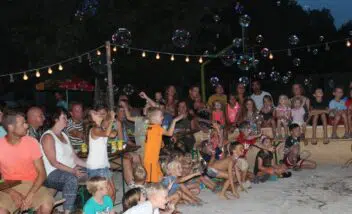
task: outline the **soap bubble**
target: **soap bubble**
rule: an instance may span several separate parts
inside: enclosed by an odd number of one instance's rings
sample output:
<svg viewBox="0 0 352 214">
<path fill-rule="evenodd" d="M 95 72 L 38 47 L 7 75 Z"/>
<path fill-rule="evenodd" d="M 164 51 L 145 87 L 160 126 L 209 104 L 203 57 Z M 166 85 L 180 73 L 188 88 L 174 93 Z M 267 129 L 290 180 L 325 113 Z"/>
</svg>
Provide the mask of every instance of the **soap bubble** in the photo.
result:
<svg viewBox="0 0 352 214">
<path fill-rule="evenodd" d="M 320 37 L 319 35 L 319 41 L 322 42 L 325 40 L 325 37 L 321 35 Z"/>
<path fill-rule="evenodd" d="M 215 76 L 214 76 L 210 78 L 210 82 L 212 86 L 217 86 L 219 83 L 219 78 Z"/>
<path fill-rule="evenodd" d="M 246 86 L 247 85 L 249 84 L 249 80 L 248 77 L 244 76 L 243 76 L 239 78 L 239 83 L 240 83 Z"/>
<path fill-rule="evenodd" d="M 243 27 L 248 27 L 251 21 L 251 18 L 246 14 L 244 15 L 242 15 L 239 20 L 239 24 Z"/>
<path fill-rule="evenodd" d="M 277 6 L 281 6 L 281 1 L 278 0 L 276 3 Z"/>
<path fill-rule="evenodd" d="M 297 67 L 300 66 L 301 62 L 300 58 L 294 58 L 292 62 L 293 62 L 293 65 Z"/>
<path fill-rule="evenodd" d="M 267 58 L 268 57 L 270 52 L 268 48 L 263 48 L 261 51 L 261 55 L 265 58 Z"/>
<path fill-rule="evenodd" d="M 131 45 L 132 40 L 130 31 L 128 29 L 124 28 L 119 28 L 112 36 L 112 40 L 115 44 L 119 45 L 124 48 L 129 47 L 127 46 Z"/>
<path fill-rule="evenodd" d="M 225 51 L 223 55 L 221 56 L 221 60 L 224 65 L 227 66 L 231 66 L 236 60 L 235 53 L 232 49 L 228 49 L 230 50 Z"/>
<path fill-rule="evenodd" d="M 244 56 L 240 56 L 239 60 L 237 62 L 238 67 L 242 70 L 248 71 L 250 68 L 252 64 L 253 59 L 251 59 L 253 58 L 247 55 L 242 55 Z"/>
<path fill-rule="evenodd" d="M 123 91 L 127 96 L 129 96 L 133 94 L 135 90 L 134 91 L 134 87 L 130 84 L 128 84 L 124 86 Z"/>
<path fill-rule="evenodd" d="M 172 40 L 173 43 L 176 47 L 183 48 L 190 44 L 189 43 L 191 38 L 191 33 L 183 29 L 178 29 L 173 33 Z"/>
<path fill-rule="evenodd" d="M 240 14 L 242 14 L 244 9 L 244 7 L 239 3 L 241 2 L 236 2 L 236 4 L 234 8 L 235 13 Z"/>
<path fill-rule="evenodd" d="M 289 44 L 292 45 L 297 45 L 299 42 L 300 41 L 298 37 L 296 36 L 298 35 L 291 35 L 289 38 Z"/>
<path fill-rule="evenodd" d="M 213 17 L 213 18 L 215 22 L 219 22 L 221 19 L 219 15 L 215 14 Z"/>
<path fill-rule="evenodd" d="M 335 81 L 332 79 L 331 78 L 328 82 L 329 87 L 332 89 L 336 88 L 335 87 Z"/>
<path fill-rule="evenodd" d="M 313 52 L 312 50 L 313 55 L 317 55 L 319 52 L 319 51 L 316 47 L 314 50 L 313 48 Z"/>
<path fill-rule="evenodd" d="M 257 66 L 260 62 L 258 59 L 254 59 L 252 64 L 254 65 L 252 66 Z"/>
<path fill-rule="evenodd" d="M 209 51 L 207 50 L 205 50 L 203 54 L 204 57 L 208 57 L 209 55 Z"/>
<path fill-rule="evenodd" d="M 305 78 L 304 81 L 304 85 L 306 85 L 307 86 L 311 84 L 311 78 Z"/>
<path fill-rule="evenodd" d="M 272 71 L 270 74 L 270 78 L 275 82 L 277 82 L 280 78 L 280 73 L 279 73 L 276 71 Z"/>
<path fill-rule="evenodd" d="M 258 73 L 258 77 L 263 80 L 264 78 L 265 80 L 266 74 L 266 73 L 262 71 L 261 71 Z"/>
<path fill-rule="evenodd" d="M 287 71 L 286 76 L 290 78 L 292 77 L 292 71 Z"/>
<path fill-rule="evenodd" d="M 285 85 L 286 84 L 288 83 L 290 78 L 289 77 L 285 75 L 285 76 L 282 77 L 282 81 Z"/>
<path fill-rule="evenodd" d="M 233 40 L 233 44 L 236 48 L 240 48 L 242 45 L 242 39 L 240 38 L 234 38 Z"/>
<path fill-rule="evenodd" d="M 256 38 L 256 42 L 260 44 L 262 43 L 264 39 L 262 35 L 258 35 Z"/>
</svg>

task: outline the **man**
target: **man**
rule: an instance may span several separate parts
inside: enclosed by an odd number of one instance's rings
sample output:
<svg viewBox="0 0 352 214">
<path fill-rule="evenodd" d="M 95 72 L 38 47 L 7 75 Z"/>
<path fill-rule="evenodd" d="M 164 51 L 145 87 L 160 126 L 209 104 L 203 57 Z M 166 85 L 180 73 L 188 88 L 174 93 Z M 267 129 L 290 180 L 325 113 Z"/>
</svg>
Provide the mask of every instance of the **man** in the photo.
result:
<svg viewBox="0 0 352 214">
<path fill-rule="evenodd" d="M 38 107 L 31 107 L 27 112 L 27 120 L 29 125 L 28 134 L 30 136 L 34 138 L 39 142 L 42 134 L 43 134 L 43 132 L 42 128 L 45 118 L 42 110 Z"/>
<path fill-rule="evenodd" d="M 271 96 L 271 94 L 267 92 L 261 90 L 261 85 L 259 81 L 258 80 L 254 80 L 252 83 L 252 86 L 253 94 L 251 95 L 251 99 L 253 99 L 255 103 L 257 109 L 260 110 L 263 106 L 263 99 L 265 95 L 267 95 Z"/>
<path fill-rule="evenodd" d="M 5 115 L 2 122 L 3 126 L 8 133 L 5 137 L 0 139 L 0 171 L 4 180 L 18 180 L 22 183 L 12 188 L 0 191 L 0 213 L 12 213 L 17 210 L 27 210 L 30 208 L 34 208 L 39 213 L 51 214 L 54 200 L 46 188 L 42 186 L 43 183 L 46 178 L 46 174 L 39 145 L 36 139 L 26 135 L 28 129 L 28 125 L 25 120 L 24 115 L 20 113 L 13 112 Z"/>
<path fill-rule="evenodd" d="M 72 102 L 70 106 L 69 111 L 71 117 L 68 119 L 67 126 L 66 130 L 65 130 L 69 137 L 71 144 L 73 147 L 75 151 L 80 151 L 81 146 L 84 142 L 83 123 L 83 107 L 81 103 L 76 102 Z"/>
<path fill-rule="evenodd" d="M 224 90 L 222 85 L 218 84 L 215 89 L 215 94 L 214 94 L 209 97 L 207 105 L 211 108 L 212 108 L 213 104 L 214 101 L 218 101 L 222 104 L 222 108 L 225 109 L 227 102 L 227 96 L 224 94 Z"/>
<path fill-rule="evenodd" d="M 189 90 L 189 95 L 186 101 L 187 106 L 190 111 L 191 114 L 195 113 L 194 112 L 194 103 L 196 100 L 196 98 L 200 96 L 199 89 L 199 87 L 194 85 L 195 86 L 191 86 Z"/>
</svg>

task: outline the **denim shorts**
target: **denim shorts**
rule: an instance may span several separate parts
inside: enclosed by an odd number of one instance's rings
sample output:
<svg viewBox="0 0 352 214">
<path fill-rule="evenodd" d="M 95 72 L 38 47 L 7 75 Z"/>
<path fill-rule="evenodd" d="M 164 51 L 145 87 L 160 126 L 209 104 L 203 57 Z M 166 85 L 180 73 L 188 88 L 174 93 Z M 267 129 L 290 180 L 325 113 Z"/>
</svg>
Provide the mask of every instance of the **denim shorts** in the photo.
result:
<svg viewBox="0 0 352 214">
<path fill-rule="evenodd" d="M 109 168 L 105 167 L 107 168 L 91 169 L 87 169 L 89 179 L 90 178 L 95 176 L 99 176 L 104 177 L 108 179 L 110 179 L 112 177 L 112 173 L 110 172 Z"/>
</svg>

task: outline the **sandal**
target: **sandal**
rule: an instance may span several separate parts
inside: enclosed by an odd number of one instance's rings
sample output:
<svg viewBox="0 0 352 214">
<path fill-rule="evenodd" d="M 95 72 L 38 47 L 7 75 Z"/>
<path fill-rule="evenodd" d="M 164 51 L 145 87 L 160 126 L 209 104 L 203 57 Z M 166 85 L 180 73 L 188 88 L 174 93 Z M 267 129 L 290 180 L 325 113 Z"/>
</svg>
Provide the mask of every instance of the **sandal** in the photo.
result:
<svg viewBox="0 0 352 214">
<path fill-rule="evenodd" d="M 318 144 L 317 139 L 312 139 L 311 142 L 312 145 L 317 145 Z"/>
<path fill-rule="evenodd" d="M 350 137 L 351 136 L 347 133 L 345 133 L 343 137 L 340 139 L 349 139 Z"/>
<path fill-rule="evenodd" d="M 338 137 L 336 133 L 334 134 L 332 134 L 330 138 L 333 139 L 338 139 Z"/>
<path fill-rule="evenodd" d="M 325 138 L 323 141 L 323 144 L 326 144 L 324 145 L 329 144 L 329 139 Z"/>
</svg>

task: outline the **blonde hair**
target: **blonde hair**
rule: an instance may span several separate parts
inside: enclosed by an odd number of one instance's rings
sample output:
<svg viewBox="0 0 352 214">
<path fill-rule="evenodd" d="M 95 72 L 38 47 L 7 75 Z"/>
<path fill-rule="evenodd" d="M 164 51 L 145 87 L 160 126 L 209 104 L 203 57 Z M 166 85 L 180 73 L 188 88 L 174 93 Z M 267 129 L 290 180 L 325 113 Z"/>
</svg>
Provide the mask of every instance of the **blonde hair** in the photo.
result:
<svg viewBox="0 0 352 214">
<path fill-rule="evenodd" d="M 280 102 L 281 99 L 285 99 L 285 101 L 286 101 L 284 105 L 287 107 L 290 107 L 290 104 L 289 99 L 287 95 L 280 95 L 278 101 L 278 105 L 282 104 Z"/>
<path fill-rule="evenodd" d="M 150 123 L 152 124 L 156 121 L 154 121 L 154 117 L 157 116 L 158 113 L 162 113 L 161 109 L 157 107 L 150 107 L 149 109 L 148 107 L 147 113 L 147 117 Z"/>
<path fill-rule="evenodd" d="M 293 97 L 291 101 L 292 108 L 293 106 L 294 108 L 294 104 L 296 101 L 300 101 L 301 106 L 303 103 L 303 98 L 299 97 Z"/>
<path fill-rule="evenodd" d="M 155 194 L 160 192 L 163 191 L 167 191 L 167 189 L 160 183 L 150 183 L 146 185 L 146 189 L 147 197 L 148 199 Z"/>
<path fill-rule="evenodd" d="M 95 177 L 91 177 L 86 183 L 88 192 L 93 195 L 104 186 L 108 185 L 107 184 L 107 179 L 105 177 L 97 176 L 93 176 Z"/>
<path fill-rule="evenodd" d="M 171 161 L 171 162 L 167 164 L 167 174 L 170 174 L 172 170 L 176 169 L 178 166 L 181 166 L 181 162 L 176 160 L 175 160 Z"/>
<path fill-rule="evenodd" d="M 147 174 L 145 168 L 140 164 L 139 164 L 134 168 L 133 173 L 133 174 L 135 181 L 140 182 L 142 181 L 145 182 Z"/>
</svg>

